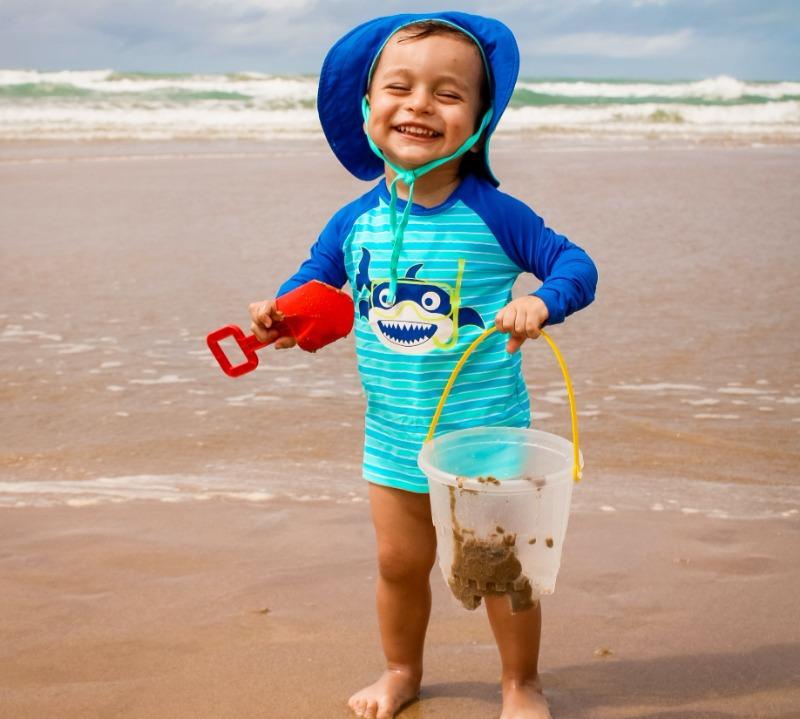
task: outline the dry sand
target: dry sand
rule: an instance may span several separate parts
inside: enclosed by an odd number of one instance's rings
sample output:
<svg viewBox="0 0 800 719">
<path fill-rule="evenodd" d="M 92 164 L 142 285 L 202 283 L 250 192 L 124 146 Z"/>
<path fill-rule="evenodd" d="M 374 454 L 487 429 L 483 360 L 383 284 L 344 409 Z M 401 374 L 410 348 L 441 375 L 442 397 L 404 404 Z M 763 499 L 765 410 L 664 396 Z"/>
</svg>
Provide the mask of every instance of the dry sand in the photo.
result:
<svg viewBox="0 0 800 719">
<path fill-rule="evenodd" d="M 286 145 L 8 145 L 0 150 L 0 226 L 4 267 L 0 369 L 3 398 L 3 444 L 0 456 L 0 717 L 104 717 L 346 717 L 345 698 L 380 672 L 381 660 L 373 608 L 374 547 L 359 464 L 362 404 L 350 339 L 312 355 L 266 352 L 262 369 L 233 381 L 216 370 L 203 345 L 206 332 L 228 322 L 246 323 L 246 302 L 268 296 L 299 260 L 332 211 L 365 187 L 346 177 L 320 143 Z M 556 146 L 507 139 L 496 144 L 496 167 L 506 190 L 526 200 L 597 259 L 601 276 L 597 304 L 553 331 L 576 381 L 587 467 L 585 481 L 578 489 L 557 593 L 544 601 L 544 629 L 540 668 L 557 719 L 799 717 L 800 549 L 798 310 L 800 149 L 794 147 Z M 402 717 L 491 717 L 499 714 L 498 661 L 484 615 L 458 608 L 436 569 L 423 698 Z M 539 427 L 564 435 L 569 425 L 557 368 L 543 345 L 525 347 L 525 363 Z"/>
</svg>

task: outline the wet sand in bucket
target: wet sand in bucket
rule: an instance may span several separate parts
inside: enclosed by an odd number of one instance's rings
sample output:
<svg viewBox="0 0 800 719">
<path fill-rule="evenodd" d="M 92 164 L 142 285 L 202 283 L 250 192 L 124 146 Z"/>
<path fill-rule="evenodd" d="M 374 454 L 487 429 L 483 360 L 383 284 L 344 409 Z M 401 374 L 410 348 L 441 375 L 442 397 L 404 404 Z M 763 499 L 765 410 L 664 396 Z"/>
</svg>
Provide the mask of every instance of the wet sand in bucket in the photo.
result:
<svg viewBox="0 0 800 719">
<path fill-rule="evenodd" d="M 522 566 L 517 556 L 516 543 L 516 534 L 508 534 L 498 525 L 495 533 L 484 539 L 476 538 L 472 530 L 462 528 L 456 516 L 456 487 L 449 486 L 450 504 L 454 545 L 453 561 L 448 584 L 455 597 L 467 609 L 474 610 L 479 606 L 483 597 L 508 595 L 511 603 L 511 610 L 515 613 L 535 606 L 531 582 L 522 572 Z"/>
</svg>

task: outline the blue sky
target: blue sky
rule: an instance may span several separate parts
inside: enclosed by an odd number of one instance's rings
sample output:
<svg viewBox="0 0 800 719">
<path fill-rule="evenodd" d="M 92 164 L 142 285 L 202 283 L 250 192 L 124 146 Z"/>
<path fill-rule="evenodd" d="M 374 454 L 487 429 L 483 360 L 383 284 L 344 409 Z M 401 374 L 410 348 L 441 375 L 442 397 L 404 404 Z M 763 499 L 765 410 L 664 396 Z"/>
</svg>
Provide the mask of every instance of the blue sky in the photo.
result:
<svg viewBox="0 0 800 719">
<path fill-rule="evenodd" d="M 454 9 L 492 15 L 509 23 L 517 36 L 521 48 L 523 76 L 617 77 L 638 78 L 698 78 L 726 74 L 743 79 L 800 79 L 800 0 L 501 0 L 463 0 L 459 3 L 403 2 L 392 0 L 378 4 L 347 0 L 0 0 L 0 67 L 49 70 L 107 68 L 124 71 L 169 72 L 229 72 L 247 70 L 282 73 L 317 73 L 327 47 L 349 28 L 377 14 Z"/>
</svg>

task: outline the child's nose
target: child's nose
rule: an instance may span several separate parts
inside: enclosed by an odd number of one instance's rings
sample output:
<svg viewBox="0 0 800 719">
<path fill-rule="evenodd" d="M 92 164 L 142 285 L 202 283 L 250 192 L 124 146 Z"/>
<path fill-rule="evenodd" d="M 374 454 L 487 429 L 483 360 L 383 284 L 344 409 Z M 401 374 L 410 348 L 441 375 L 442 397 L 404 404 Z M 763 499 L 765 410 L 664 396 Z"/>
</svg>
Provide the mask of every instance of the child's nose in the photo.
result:
<svg viewBox="0 0 800 719">
<path fill-rule="evenodd" d="M 409 110 L 418 113 L 426 113 L 431 111 L 432 105 L 432 95 L 427 88 L 416 88 L 408 95 L 407 105 Z"/>
</svg>

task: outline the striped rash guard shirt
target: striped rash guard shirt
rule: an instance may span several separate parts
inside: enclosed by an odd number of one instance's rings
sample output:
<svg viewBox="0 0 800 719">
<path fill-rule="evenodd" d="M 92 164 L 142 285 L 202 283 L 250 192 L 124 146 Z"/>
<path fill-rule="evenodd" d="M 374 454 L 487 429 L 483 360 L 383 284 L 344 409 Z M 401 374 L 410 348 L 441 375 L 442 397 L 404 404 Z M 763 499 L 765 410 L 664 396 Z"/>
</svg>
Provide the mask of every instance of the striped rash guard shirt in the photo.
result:
<svg viewBox="0 0 800 719">
<path fill-rule="evenodd" d="M 305 263 L 279 288 L 278 297 L 314 278 L 339 288 L 349 282 L 354 300 L 356 354 L 366 401 L 363 477 L 369 481 L 413 492 L 428 492 L 427 480 L 416 461 L 437 404 L 455 364 L 472 341 L 493 323 L 497 312 L 511 300 L 512 285 L 521 272 L 530 272 L 543 282 L 534 294 L 547 304 L 550 326 L 593 301 L 597 277 L 596 267 L 586 252 L 549 228 L 529 207 L 475 175 L 467 175 L 448 199 L 437 207 L 412 206 L 397 265 L 397 287 L 394 302 L 389 302 L 390 263 L 393 247 L 389 208 L 390 195 L 383 179 L 370 191 L 337 212 L 324 229 Z M 437 434 L 475 426 L 530 426 L 530 407 L 519 355 L 505 352 L 506 336 L 496 333 L 479 345 L 466 363 L 452 389 L 437 426 Z M 398 215 L 406 203 L 398 200 Z"/>
</svg>

